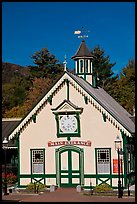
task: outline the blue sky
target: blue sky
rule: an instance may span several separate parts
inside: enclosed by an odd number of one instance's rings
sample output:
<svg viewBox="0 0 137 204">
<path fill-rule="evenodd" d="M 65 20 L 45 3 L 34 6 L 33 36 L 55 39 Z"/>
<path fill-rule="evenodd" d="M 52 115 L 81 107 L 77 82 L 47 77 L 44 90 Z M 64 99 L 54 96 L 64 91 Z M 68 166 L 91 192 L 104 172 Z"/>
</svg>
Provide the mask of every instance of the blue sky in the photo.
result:
<svg viewBox="0 0 137 204">
<path fill-rule="evenodd" d="M 77 35 L 73 35 L 75 30 L 80 30 L 83 26 L 85 30 L 89 30 L 92 31 L 87 33 L 89 37 L 85 39 L 88 47 L 91 51 L 95 46 L 99 45 L 101 49 L 105 49 L 105 56 L 109 55 L 112 63 L 116 62 L 116 64 L 112 70 L 115 74 L 119 73 L 122 68 L 126 66 L 129 60 L 135 58 L 135 2 L 2 2 L 2 62 L 8 62 L 24 66 L 34 65 L 31 55 L 43 48 L 48 48 L 49 52 L 55 55 L 58 60 L 63 63 L 65 54 L 67 59 L 67 66 L 70 70 L 74 68 L 74 62 L 71 58 L 76 52 L 82 40 Z"/>
</svg>

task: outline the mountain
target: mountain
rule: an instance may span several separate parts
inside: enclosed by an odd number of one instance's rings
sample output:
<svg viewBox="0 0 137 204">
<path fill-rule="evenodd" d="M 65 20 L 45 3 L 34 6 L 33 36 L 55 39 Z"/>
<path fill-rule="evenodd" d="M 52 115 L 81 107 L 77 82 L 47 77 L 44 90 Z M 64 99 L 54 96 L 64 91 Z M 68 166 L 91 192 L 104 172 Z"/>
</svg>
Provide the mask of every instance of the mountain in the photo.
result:
<svg viewBox="0 0 137 204">
<path fill-rule="evenodd" d="M 28 69 L 25 67 L 19 65 L 6 62 L 2 62 L 2 84 L 9 83 L 10 83 L 15 76 L 16 75 L 24 76 L 28 74 Z"/>
</svg>

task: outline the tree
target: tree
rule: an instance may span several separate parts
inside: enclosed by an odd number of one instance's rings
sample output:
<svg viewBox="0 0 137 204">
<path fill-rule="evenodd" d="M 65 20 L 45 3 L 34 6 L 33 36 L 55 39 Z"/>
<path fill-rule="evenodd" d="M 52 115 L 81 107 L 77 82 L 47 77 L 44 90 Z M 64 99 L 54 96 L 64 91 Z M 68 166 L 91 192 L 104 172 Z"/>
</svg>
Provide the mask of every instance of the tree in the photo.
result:
<svg viewBox="0 0 137 204">
<path fill-rule="evenodd" d="M 63 69 L 64 69 L 62 64 L 56 64 L 59 62 L 52 53 L 51 55 L 47 49 L 48 48 L 44 48 L 40 51 L 35 53 L 32 57 L 36 66 L 29 66 L 25 69 L 19 66 L 11 64 L 9 67 L 9 63 L 3 64 L 3 79 L 2 100 L 2 113 L 3 117 L 22 117 L 22 115 L 26 114 L 30 109 L 32 104 L 36 103 L 39 95 L 40 97 L 47 87 L 48 86 L 52 83 L 63 73 Z M 7 73 L 11 73 L 9 74 L 7 79 Z M 10 78 L 10 82 L 9 84 L 9 80 Z M 9 77 L 12 76 L 11 78 Z M 39 84 L 38 86 L 36 85 Z"/>
<path fill-rule="evenodd" d="M 118 81 L 118 87 L 119 97 L 118 99 L 120 103 L 129 113 L 133 114 L 133 110 L 135 107 L 135 62 L 132 58 L 131 60 L 129 60 L 127 65 L 122 70 L 120 74 L 120 79 Z"/>
<path fill-rule="evenodd" d="M 24 101 L 26 96 L 26 87 L 21 83 L 17 83 L 16 85 L 16 81 L 13 83 L 7 83 L 2 86 L 2 111 L 4 115 L 5 110 L 10 110 L 10 109 L 19 105 L 23 104 Z"/>
<path fill-rule="evenodd" d="M 98 46 L 96 46 L 93 51 L 93 53 L 92 53 L 94 57 L 93 60 L 93 73 L 98 76 L 99 81 L 98 79 L 98 86 L 99 86 L 105 89 L 105 88 L 109 82 L 109 79 L 111 79 L 113 74 L 114 74 L 112 70 L 111 71 L 112 67 L 117 63 L 110 63 L 110 59 L 109 56 L 106 56 L 105 58 L 105 53 L 104 49 L 100 49 L 100 47 Z"/>
<path fill-rule="evenodd" d="M 15 64 L 7 63 L 2 63 L 2 116 L 4 115 L 5 111 L 7 111 L 19 105 L 21 105 L 24 103 L 26 95 L 27 90 L 29 90 L 29 88 L 31 85 L 30 81 L 28 79 L 28 70 L 24 67 Z"/>
<path fill-rule="evenodd" d="M 27 96 L 23 104 L 21 106 L 20 104 L 11 108 L 11 109 L 6 111 L 4 115 L 4 117 L 24 117 L 27 112 L 29 112 L 33 105 L 35 105 L 35 104 L 43 94 L 43 93 L 47 91 L 48 88 L 51 83 L 51 79 L 47 78 L 46 79 L 40 78 L 35 78 L 33 81 L 32 87 L 31 87 L 27 93 Z"/>
<path fill-rule="evenodd" d="M 92 54 L 94 55 L 93 64 L 93 73 L 96 74 L 99 79 L 97 83 L 98 83 L 98 86 L 102 87 L 106 91 L 122 106 L 130 113 L 133 114 L 133 110 L 135 106 L 135 64 L 134 60 L 129 60 L 129 61 L 126 67 L 124 67 L 121 71 L 120 76 L 116 75 L 117 76 L 113 76 L 113 71 L 111 70 L 115 63 L 110 63 L 110 61 L 109 56 L 103 56 L 105 55 L 105 51 L 103 49 L 101 50 L 99 46 L 96 46 L 94 49 Z"/>
<path fill-rule="evenodd" d="M 63 72 L 63 65 L 58 63 L 59 62 L 54 55 L 49 52 L 47 48 L 41 48 L 43 49 L 39 51 L 32 55 L 32 57 L 34 64 L 38 65 L 36 66 L 29 66 L 31 80 L 32 79 L 36 77 L 40 78 L 38 77 L 44 78 L 48 76 L 50 78 L 57 78 L 55 77 Z"/>
</svg>

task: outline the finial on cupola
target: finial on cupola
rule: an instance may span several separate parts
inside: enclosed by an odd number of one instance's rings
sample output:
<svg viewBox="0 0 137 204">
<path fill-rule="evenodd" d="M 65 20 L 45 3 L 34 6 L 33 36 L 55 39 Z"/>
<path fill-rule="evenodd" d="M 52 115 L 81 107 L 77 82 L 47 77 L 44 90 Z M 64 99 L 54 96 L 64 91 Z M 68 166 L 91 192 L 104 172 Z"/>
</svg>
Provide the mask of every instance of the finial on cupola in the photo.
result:
<svg viewBox="0 0 137 204">
<path fill-rule="evenodd" d="M 66 58 L 66 54 L 65 57 L 65 61 L 63 62 L 64 66 L 64 71 L 67 71 L 67 66 L 66 68 L 67 63 Z"/>
</svg>

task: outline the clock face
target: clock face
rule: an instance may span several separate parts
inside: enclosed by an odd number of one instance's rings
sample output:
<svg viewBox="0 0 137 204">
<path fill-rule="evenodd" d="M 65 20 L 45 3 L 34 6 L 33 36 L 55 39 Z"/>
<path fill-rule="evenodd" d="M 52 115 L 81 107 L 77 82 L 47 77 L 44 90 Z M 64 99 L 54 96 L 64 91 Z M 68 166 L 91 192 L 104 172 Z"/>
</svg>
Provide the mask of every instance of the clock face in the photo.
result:
<svg viewBox="0 0 137 204">
<path fill-rule="evenodd" d="M 75 132 L 77 128 L 77 119 L 72 115 L 65 115 L 61 117 L 60 122 L 60 129 L 63 131 L 61 132 L 70 133 Z"/>
</svg>

